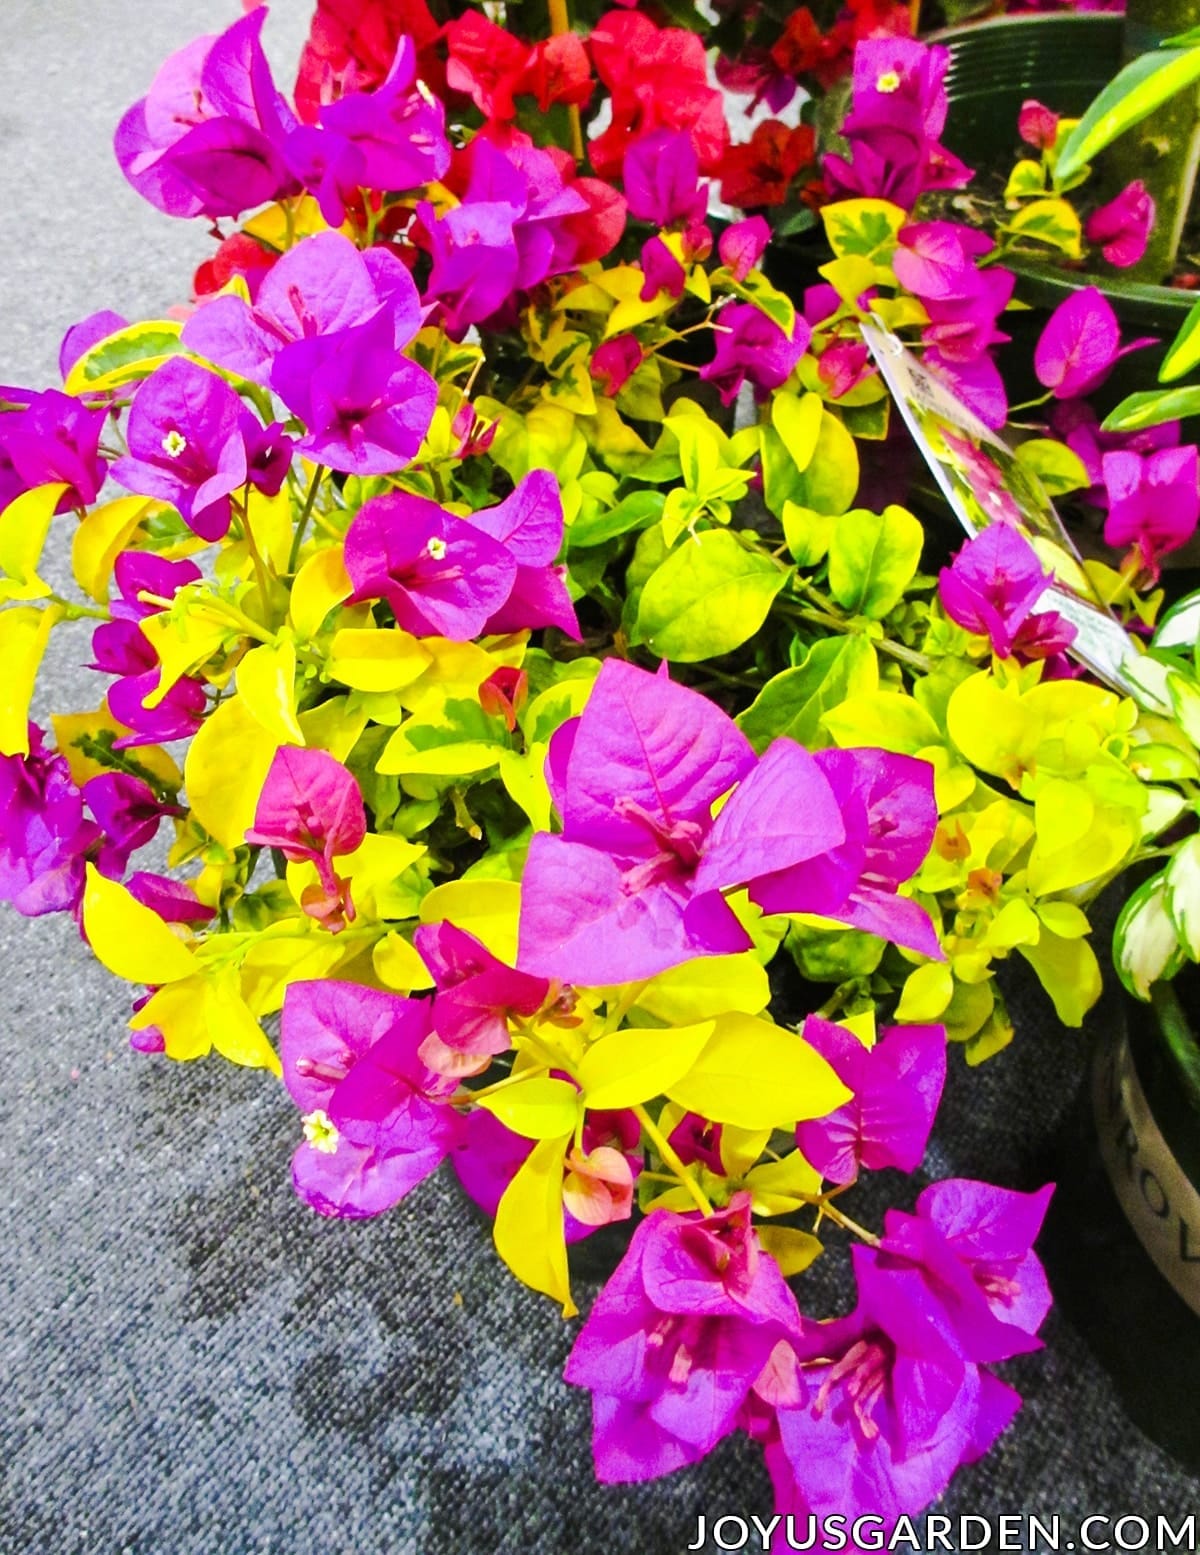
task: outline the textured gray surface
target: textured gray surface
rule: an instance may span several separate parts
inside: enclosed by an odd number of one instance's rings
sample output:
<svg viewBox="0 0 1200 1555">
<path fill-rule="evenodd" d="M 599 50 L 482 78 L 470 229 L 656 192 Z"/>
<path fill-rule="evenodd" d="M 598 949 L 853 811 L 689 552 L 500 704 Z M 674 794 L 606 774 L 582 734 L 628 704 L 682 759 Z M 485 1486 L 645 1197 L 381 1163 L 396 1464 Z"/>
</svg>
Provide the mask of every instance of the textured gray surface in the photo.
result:
<svg viewBox="0 0 1200 1555">
<path fill-rule="evenodd" d="M 641 1489 L 602 1492 L 590 1482 L 587 1401 L 558 1380 L 571 1333 L 547 1305 L 512 1284 L 450 1186 L 435 1180 L 384 1221 L 359 1226 L 322 1223 L 294 1202 L 286 1179 L 295 1112 L 269 1080 L 212 1062 L 185 1069 L 131 1055 L 124 1041 L 127 995 L 89 960 L 69 923 L 26 923 L 4 911 L 0 924 L 0 1550 L 5 1555 L 477 1555 L 522 1551 L 545 1555 L 677 1555 L 694 1538 L 695 1514 L 767 1513 L 770 1495 L 752 1449 L 730 1442 L 699 1470 Z M 98 305 L 146 316 L 178 299 L 208 240 L 142 206 L 120 179 L 107 147 L 113 125 L 169 49 L 234 15 L 208 0 L 6 0 L 0 112 L 0 381 L 51 382 L 61 329 Z M 1015 1370 L 1027 1406 L 993 1456 L 955 1480 L 947 1511 L 1180 1515 L 1196 1509 L 1197 1485 L 1131 1430 L 1077 1334 L 1055 1317 L 1045 1350 Z M 1035 1001 L 1017 1047 L 976 1076 L 956 1061 L 932 1168 L 1028 1186 L 1080 1072 L 1082 1042 L 1059 1031 Z M 81 636 L 57 648 L 40 702 L 79 707 L 95 702 Z M 303 0 L 287 0 L 270 20 L 269 48 L 290 66 L 306 19 Z M 818 1265 L 802 1301 L 817 1313 L 844 1299 L 838 1251 Z"/>
</svg>

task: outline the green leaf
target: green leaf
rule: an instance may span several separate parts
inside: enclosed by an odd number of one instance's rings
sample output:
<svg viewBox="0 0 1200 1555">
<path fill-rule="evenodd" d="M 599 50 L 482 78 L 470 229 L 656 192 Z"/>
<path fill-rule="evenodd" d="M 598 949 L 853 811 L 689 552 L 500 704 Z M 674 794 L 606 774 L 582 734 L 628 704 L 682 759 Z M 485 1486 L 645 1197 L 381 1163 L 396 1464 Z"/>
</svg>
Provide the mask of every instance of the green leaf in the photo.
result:
<svg viewBox="0 0 1200 1555">
<path fill-rule="evenodd" d="M 1200 591 L 1192 593 L 1177 601 L 1162 615 L 1152 640 L 1152 646 L 1156 648 L 1167 648 L 1178 647 L 1192 650 L 1200 639 Z"/>
<path fill-rule="evenodd" d="M 1018 462 L 1036 475 L 1048 494 L 1053 497 L 1089 487 L 1090 480 L 1082 461 L 1077 454 L 1063 443 L 1050 438 L 1034 438 L 1018 445 L 1015 451 Z"/>
<path fill-rule="evenodd" d="M 1153 390 L 1137 392 L 1126 397 L 1105 418 L 1101 425 L 1104 431 L 1128 432 L 1140 430 L 1169 420 L 1180 419 L 1200 413 L 1200 386 L 1186 386 L 1170 390 Z"/>
<path fill-rule="evenodd" d="M 682 662 L 693 662 L 727 653 L 752 637 L 762 625 L 775 598 L 788 574 L 767 557 L 742 545 L 726 530 L 708 530 L 673 550 L 646 583 L 639 600 L 635 639 L 648 645 L 659 657 Z"/>
<path fill-rule="evenodd" d="M 1082 254 L 1082 229 L 1078 215 L 1066 200 L 1059 198 L 1048 198 L 1033 201 L 1016 213 L 1006 225 L 1005 230 L 1021 237 L 1034 239 L 1058 250 L 1069 258 L 1080 258 Z"/>
<path fill-rule="evenodd" d="M 1163 383 L 1171 382 L 1196 366 L 1200 361 L 1200 299 L 1191 308 L 1167 352 L 1158 374 L 1159 381 Z"/>
<path fill-rule="evenodd" d="M 885 200 L 873 198 L 858 198 L 840 201 L 824 206 L 821 213 L 830 247 L 838 258 L 857 256 L 869 259 L 874 265 L 889 266 L 896 247 L 898 232 L 910 218 L 903 208 Z"/>
<path fill-rule="evenodd" d="M 147 376 L 171 356 L 182 353 L 180 338 L 182 323 L 169 320 L 159 320 L 132 324 L 96 343 L 75 362 L 64 383 L 65 391 L 72 394 L 101 392 Z"/>
<path fill-rule="evenodd" d="M 1180 843 L 1165 872 L 1165 906 L 1179 941 L 1193 961 L 1200 961 L 1200 835 L 1193 835 Z"/>
<path fill-rule="evenodd" d="M 897 605 L 919 566 L 924 534 L 920 522 L 904 508 L 894 505 L 887 507 L 881 516 L 859 508 L 837 519 L 829 544 L 829 581 L 832 594 L 845 609 L 879 620 Z"/>
<path fill-rule="evenodd" d="M 853 635 L 820 639 L 809 650 L 801 666 L 785 670 L 768 681 L 753 704 L 735 720 L 756 750 L 761 753 L 777 737 L 786 736 L 809 748 L 824 743 L 820 721 L 827 712 L 848 698 L 878 690 L 878 665 L 874 647 L 865 636 Z"/>
<path fill-rule="evenodd" d="M 836 517 L 820 513 L 787 500 L 783 505 L 781 521 L 788 549 L 799 566 L 805 568 L 815 567 L 826 556 Z"/>
<path fill-rule="evenodd" d="M 662 516 L 665 497 L 661 491 L 641 489 L 631 493 L 612 507 L 578 519 L 566 529 L 565 539 L 569 551 L 597 546 L 626 533 L 648 527 Z"/>
<path fill-rule="evenodd" d="M 626 1029 L 602 1038 L 587 1050 L 576 1072 L 588 1108 L 604 1110 L 637 1106 L 665 1092 L 686 1074 L 713 1033 L 715 1023 L 710 1020 L 693 1025 L 662 1029 Z"/>
<path fill-rule="evenodd" d="M 1118 918 L 1114 933 L 1113 955 L 1114 965 L 1126 989 L 1136 998 L 1148 1002 L 1153 983 L 1175 976 L 1183 962 L 1184 955 L 1165 900 L 1165 873 L 1160 873 L 1144 883 L 1126 902 Z"/>
<path fill-rule="evenodd" d="M 744 1013 L 718 1016 L 713 1034 L 686 1075 L 668 1089 L 671 1100 L 712 1120 L 745 1128 L 790 1127 L 800 1120 L 824 1116 L 849 1100 L 850 1093 L 823 1058 L 796 1033 Z"/>
<path fill-rule="evenodd" d="M 579 1093 L 569 1081 L 546 1076 L 535 1076 L 500 1088 L 491 1094 L 482 1096 L 478 1104 L 510 1129 L 526 1138 L 537 1140 L 556 1139 L 568 1134 L 574 1129 L 578 1117 Z"/>
<path fill-rule="evenodd" d="M 1065 181 L 1126 132 L 1175 95 L 1200 80 L 1200 48 L 1149 52 L 1132 61 L 1115 76 L 1091 104 L 1059 153 L 1055 173 L 1058 183 Z"/>
<path fill-rule="evenodd" d="M 887 437 L 891 418 L 891 399 L 886 396 L 871 403 L 859 405 L 848 404 L 845 398 L 837 400 L 845 426 L 856 440 L 881 441 Z"/>
</svg>

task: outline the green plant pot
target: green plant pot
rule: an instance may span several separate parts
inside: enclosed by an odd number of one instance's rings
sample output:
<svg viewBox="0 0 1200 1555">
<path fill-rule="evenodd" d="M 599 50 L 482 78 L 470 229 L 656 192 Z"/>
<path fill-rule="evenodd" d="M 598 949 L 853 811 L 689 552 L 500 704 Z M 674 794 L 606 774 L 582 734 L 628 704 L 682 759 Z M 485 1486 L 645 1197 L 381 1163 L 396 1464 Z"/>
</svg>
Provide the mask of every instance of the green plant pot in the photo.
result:
<svg viewBox="0 0 1200 1555">
<path fill-rule="evenodd" d="M 950 49 L 950 66 L 946 78 L 949 112 L 943 139 L 950 149 L 978 171 L 1007 171 L 1018 149 L 1017 121 L 1022 103 L 1032 97 L 1061 114 L 1078 117 L 1122 65 L 1123 16 L 1109 12 L 1009 17 L 942 30 L 927 39 Z M 1049 311 L 1076 290 L 1093 285 L 1105 293 L 1128 332 L 1171 340 L 1196 297 L 1184 289 L 1127 281 L 1117 270 L 1073 271 L 1022 260 L 1008 265 L 1020 274 L 1019 296 L 1036 308 Z M 1124 363 L 1119 378 L 1122 393 L 1154 385 L 1159 353 L 1147 352 Z"/>
</svg>

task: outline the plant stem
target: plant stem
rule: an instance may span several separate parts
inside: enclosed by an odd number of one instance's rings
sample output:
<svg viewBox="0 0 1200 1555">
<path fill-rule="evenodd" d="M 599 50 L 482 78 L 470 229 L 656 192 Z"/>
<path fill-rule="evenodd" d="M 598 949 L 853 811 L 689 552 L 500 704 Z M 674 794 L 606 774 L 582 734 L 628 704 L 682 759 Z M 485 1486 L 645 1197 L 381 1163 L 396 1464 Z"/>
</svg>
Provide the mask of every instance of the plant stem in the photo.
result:
<svg viewBox="0 0 1200 1555">
<path fill-rule="evenodd" d="M 313 509 L 316 492 L 320 482 L 325 473 L 325 466 L 316 465 L 309 486 L 304 506 L 293 538 L 288 560 L 288 573 L 293 576 L 297 569 L 297 563 L 301 546 Z"/>
<path fill-rule="evenodd" d="M 706 1219 L 714 1214 L 713 1207 L 692 1174 L 687 1169 L 675 1151 L 650 1117 L 644 1105 L 636 1105 L 631 1109 L 639 1119 L 644 1132 L 654 1146 L 660 1158 L 687 1191 Z"/>
<path fill-rule="evenodd" d="M 566 0 L 548 0 L 548 10 L 552 35 L 557 36 L 571 32 L 571 24 Z M 568 117 L 572 146 L 572 153 L 578 162 L 582 162 L 584 157 L 584 147 L 580 114 L 578 105 L 571 103 L 568 107 Z"/>
<path fill-rule="evenodd" d="M 806 1196 L 806 1202 L 814 1204 L 818 1207 L 820 1214 L 857 1237 L 868 1245 L 876 1248 L 880 1247 L 880 1238 L 863 1227 L 823 1197 L 819 1196 Z"/>
<path fill-rule="evenodd" d="M 242 516 L 243 536 L 246 542 L 255 572 L 256 581 L 262 602 L 264 616 L 268 614 L 270 609 L 269 588 L 265 564 L 254 535 L 249 513 L 250 483 L 248 479 L 243 493 L 242 504 Z"/>
</svg>

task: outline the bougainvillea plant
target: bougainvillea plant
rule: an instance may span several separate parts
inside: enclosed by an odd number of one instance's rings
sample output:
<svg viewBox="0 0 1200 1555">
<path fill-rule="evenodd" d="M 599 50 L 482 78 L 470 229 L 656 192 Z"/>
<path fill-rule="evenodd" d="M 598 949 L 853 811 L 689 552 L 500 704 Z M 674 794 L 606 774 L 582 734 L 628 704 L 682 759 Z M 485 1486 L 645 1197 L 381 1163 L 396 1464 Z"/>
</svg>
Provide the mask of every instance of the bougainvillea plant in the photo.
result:
<svg viewBox="0 0 1200 1555">
<path fill-rule="evenodd" d="M 293 108 L 275 88 L 260 45 L 261 9 L 174 55 L 117 130 L 117 156 L 130 182 L 165 213 L 213 221 L 219 242 L 185 318 L 133 323 L 98 312 L 63 339 L 61 389 L 5 389 L 0 424 L 0 644 L 8 669 L 0 710 L 0 894 L 22 913 L 71 912 L 97 959 L 131 986 L 132 1047 L 177 1061 L 219 1056 L 278 1076 L 297 1112 L 293 1183 L 316 1212 L 354 1218 L 386 1212 L 449 1160 L 516 1276 L 575 1315 L 568 1248 L 605 1225 L 630 1222 L 629 1248 L 579 1331 L 566 1379 L 592 1392 L 597 1473 L 606 1481 L 644 1480 L 696 1461 L 734 1429 L 762 1441 L 782 1511 L 916 1513 L 1005 1429 L 1020 1400 L 989 1368 L 1033 1347 L 1050 1299 L 1033 1246 L 1049 1197 L 963 1181 L 934 1182 L 872 1232 L 847 1214 L 842 1196 L 865 1172 L 920 1170 L 954 1039 L 978 1062 L 1012 1036 L 993 971 L 1015 950 L 1033 966 L 1065 1020 L 1078 1024 L 1100 989 L 1085 903 L 1167 823 L 1153 753 L 1168 740 L 1129 699 L 1072 675 L 1049 571 L 1004 512 L 951 563 L 877 476 L 894 424 L 858 329 L 868 312 L 913 339 L 953 385 L 983 388 L 1007 283 L 978 279 L 976 239 L 921 229 L 905 204 L 962 176 L 937 142 L 941 60 L 912 45 L 884 68 L 866 44 L 858 143 L 837 171 L 852 197 L 824 210 L 834 256 L 800 312 L 760 271 L 768 230 L 757 217 L 715 228 L 706 182 L 728 139 L 720 100 L 692 35 L 619 10 L 582 35 L 527 41 L 472 12 L 439 28 L 410 6 L 395 34 L 338 32 L 321 6 Z M 73 631 L 98 678 L 96 708 L 54 712 L 51 735 L 28 717 L 48 636 Z M 855 1238 L 856 1310 L 831 1322 L 803 1315 L 789 1282 L 820 1253 L 827 1226 Z M 1133 588 L 1163 549 L 1153 503 L 1124 521 L 1137 564 L 1092 575 L 1130 618 L 1151 609 Z M 1099 367 L 1056 319 L 1043 352 L 1068 403 Z M 39 576 L 53 524 L 72 526 L 70 595 Z M 1026 458 L 1034 475 L 1083 468 L 1067 444 L 1046 437 Z M 583 141 L 592 96 L 608 98 L 608 128 Z M 901 111 L 921 122 L 915 138 L 887 128 Z"/>
</svg>

